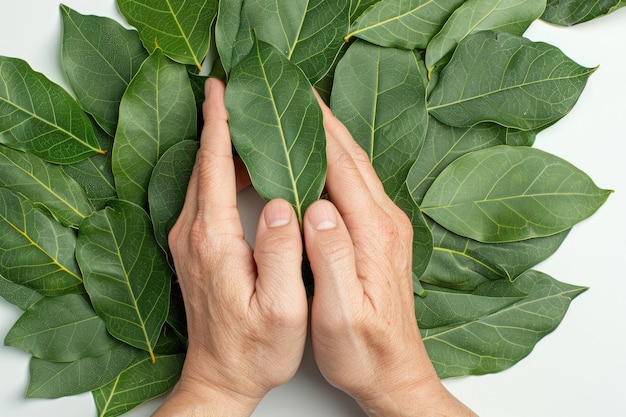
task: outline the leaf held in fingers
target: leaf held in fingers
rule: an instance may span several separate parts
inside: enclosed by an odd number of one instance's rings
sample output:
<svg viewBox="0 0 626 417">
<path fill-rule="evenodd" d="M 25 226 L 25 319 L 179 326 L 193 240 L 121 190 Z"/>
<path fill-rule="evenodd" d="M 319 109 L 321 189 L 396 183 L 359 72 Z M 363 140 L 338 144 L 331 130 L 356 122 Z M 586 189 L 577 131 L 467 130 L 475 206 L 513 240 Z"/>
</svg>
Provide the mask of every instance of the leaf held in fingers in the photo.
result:
<svg viewBox="0 0 626 417">
<path fill-rule="evenodd" d="M 161 48 L 168 57 L 177 62 L 193 65 L 201 70 L 203 61 L 208 52 L 210 41 L 210 28 L 217 11 L 217 0 L 117 0 L 118 9 L 132 26 L 136 27 L 145 47 L 151 53 L 157 48 Z"/>
<path fill-rule="evenodd" d="M 0 274 L 12 282 L 23 285 L 38 291 L 43 295 L 54 296 L 71 293 L 84 293 L 81 273 L 75 260 L 76 236 L 74 230 L 65 227 L 47 215 L 35 208 L 31 202 L 20 195 L 16 194 L 5 188 L 0 187 L 0 257 Z"/>
<path fill-rule="evenodd" d="M 72 88 L 84 110 L 92 115 L 97 122 L 109 135 L 113 136 L 117 126 L 119 103 L 124 92 L 143 61 L 148 57 L 136 31 L 126 29 L 113 19 L 96 16 L 85 16 L 64 5 L 61 5 L 63 32 L 61 55 L 62 66 Z"/>
<path fill-rule="evenodd" d="M 95 310 L 105 322 L 108 330 L 113 336 L 130 345 L 152 353 L 168 313 L 171 271 L 163 253 L 154 239 L 150 219 L 141 208 L 129 202 L 118 200 L 112 200 L 107 208 L 90 216 L 81 225 L 77 246 L 76 256 L 84 274 L 85 285 Z"/>
<path fill-rule="evenodd" d="M 459 235 L 483 242 L 507 242 L 552 235 L 566 230 L 594 213 L 606 200 L 611 192 L 597 187 L 587 175 L 569 163 L 555 156 L 535 148 L 502 145 L 469 153 L 451 163 L 435 180 L 423 199 L 421 207 L 425 214 L 447 229 Z"/>
<path fill-rule="evenodd" d="M 113 171 L 118 194 L 121 199 L 146 207 L 148 199 L 147 190 L 152 171 L 161 155 L 173 145 L 185 139 L 195 139 L 197 132 L 196 120 L 197 115 L 195 98 L 189 80 L 186 69 L 168 59 L 160 50 L 156 50 L 144 63 L 124 94 L 121 102 L 119 124 L 113 147 Z"/>
<path fill-rule="evenodd" d="M 230 131 L 234 145 L 249 171 L 254 187 L 264 199 L 283 198 L 292 204 L 301 223 L 305 208 L 320 196 L 325 181 L 326 163 L 325 135 L 321 110 L 310 84 L 299 68 L 272 46 L 258 40 L 249 56 L 232 71 L 225 98 L 229 116 Z"/>
<path fill-rule="evenodd" d="M 99 147 L 90 121 L 76 101 L 62 88 L 31 68 L 24 60 L 0 56 L 0 129 L 0 141 L 14 148 L 30 152 L 49 162 L 64 164 L 77 162 L 97 153 L 104 153 Z"/>
<path fill-rule="evenodd" d="M 25 311 L 5 337 L 5 345 L 19 348 L 37 358 L 54 362 L 72 362 L 86 357 L 103 355 L 114 348 L 118 342 L 107 333 L 104 322 L 96 314 L 88 300 L 82 295 L 66 295 L 58 297 L 46 297 L 33 305 Z"/>
<path fill-rule="evenodd" d="M 428 104 L 429 112 L 443 123 L 458 127 L 467 127 L 482 122 L 495 122 L 507 127 L 523 130 L 535 130 L 555 122 L 567 114 L 577 101 L 594 69 L 582 67 L 567 57 L 557 48 L 546 43 L 536 42 L 511 34 L 485 31 L 473 34 L 460 43 L 448 65 L 443 69 L 437 84 L 430 95 Z"/>
</svg>

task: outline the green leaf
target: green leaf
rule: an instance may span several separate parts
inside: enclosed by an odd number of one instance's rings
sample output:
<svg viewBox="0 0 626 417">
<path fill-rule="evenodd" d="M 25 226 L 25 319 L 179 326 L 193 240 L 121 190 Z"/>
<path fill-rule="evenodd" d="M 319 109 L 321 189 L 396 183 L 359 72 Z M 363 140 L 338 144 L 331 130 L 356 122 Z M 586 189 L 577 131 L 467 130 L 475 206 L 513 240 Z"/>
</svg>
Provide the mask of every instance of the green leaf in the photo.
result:
<svg viewBox="0 0 626 417">
<path fill-rule="evenodd" d="M 156 363 L 151 363 L 150 357 L 139 357 L 114 380 L 106 386 L 94 391 L 93 395 L 97 409 L 98 417 L 115 417 L 125 413 L 146 401 L 157 397 L 169 391 L 179 379 L 184 359 L 184 353 L 174 355 L 156 355 Z"/>
<path fill-rule="evenodd" d="M 156 50 L 145 62 L 129 86 L 121 101 L 119 124 L 113 147 L 113 172 L 119 197 L 145 207 L 148 200 L 147 190 L 151 174 L 158 160 L 168 148 L 185 139 L 195 139 L 197 132 L 196 120 L 197 116 L 195 99 L 185 67 L 168 60 L 160 50 Z"/>
<path fill-rule="evenodd" d="M 427 268 L 420 278 L 425 283 L 462 291 L 473 291 L 488 280 L 504 279 L 512 281 L 550 256 L 556 251 L 567 236 L 569 231 L 563 232 L 547 237 L 528 239 L 516 242 L 498 243 L 483 243 L 456 235 L 431 221 L 430 225 L 434 244 L 434 249 Z"/>
<path fill-rule="evenodd" d="M 442 122 L 451 126 L 464 127 L 487 121 L 493 121 L 507 127 L 523 130 L 534 130 L 550 124 L 566 115 L 575 104 L 594 69 L 582 67 L 564 55 L 559 49 L 546 43 L 536 42 L 511 34 L 487 32 L 473 33 L 460 43 L 450 62 L 442 72 L 437 85 L 431 93 L 428 105 L 430 113 Z"/>
<path fill-rule="evenodd" d="M 241 22 L 241 16 L 244 0 L 230 0 L 228 1 L 218 1 L 218 10 L 215 28 L 215 42 L 219 57 L 226 74 L 228 75 L 237 62 L 233 62 L 233 59 L 238 60 L 234 55 L 235 51 L 235 45 L 240 30 Z"/>
<path fill-rule="evenodd" d="M 79 162 L 62 166 L 65 173 L 75 180 L 84 190 L 91 203 L 97 211 L 102 209 L 108 200 L 117 197 L 112 169 L 112 153 L 108 152 L 104 155 L 98 154 Z M 95 133 L 102 149 L 112 149 L 113 145 L 113 138 L 107 135 L 101 128 L 94 126 Z"/>
<path fill-rule="evenodd" d="M 421 329 L 423 340 L 430 357 L 440 377 L 445 378 L 466 375 L 478 375 L 501 371 L 508 368 L 527 356 L 538 342 L 557 327 L 567 310 L 571 301 L 586 289 L 556 281 L 547 275 L 534 271 L 529 271 L 518 279 L 513 285 L 520 291 L 529 295 L 524 299 L 505 308 L 462 324 L 430 329 Z M 464 307 L 455 305 L 456 310 Z"/>
<path fill-rule="evenodd" d="M 445 125 L 434 118 L 429 117 L 427 134 L 422 147 L 408 174 L 406 182 L 413 198 L 417 204 L 421 205 L 423 197 L 434 180 L 448 164 L 466 153 L 492 146 L 500 145 L 505 143 L 506 130 L 494 124 L 481 124 L 466 128 L 457 128 Z"/>
<path fill-rule="evenodd" d="M 32 305 L 44 297 L 43 295 L 36 291 L 23 285 L 17 284 L 7 279 L 0 275 L 0 297 L 4 298 L 8 302 L 14 305 L 24 311 Z"/>
<path fill-rule="evenodd" d="M 225 98 L 233 144 L 247 167 L 256 190 L 264 199 L 283 198 L 292 204 L 300 221 L 307 206 L 318 198 L 324 185 L 326 168 L 325 139 L 322 114 L 311 86 L 302 72 L 274 47 L 259 40 L 248 57 L 232 71 Z"/>
<path fill-rule="evenodd" d="M 198 147 L 198 143 L 194 140 L 186 140 L 171 147 L 159 160 L 153 172 L 148 189 L 150 212 L 156 239 L 163 250 L 168 251 L 168 235 L 182 209 L 189 180 L 193 168 Z"/>
<path fill-rule="evenodd" d="M 410 50 L 415 49 L 425 49 L 432 37 L 438 32 L 455 9 L 462 4 L 465 0 L 381 0 L 364 12 L 350 28 L 350 32 L 345 38 L 357 37 L 380 46 L 401 48 Z"/>
<path fill-rule="evenodd" d="M 84 274 L 85 286 L 97 313 L 105 322 L 108 330 L 113 336 L 130 345 L 152 353 L 168 312 L 171 272 L 163 253 L 154 239 L 149 217 L 141 208 L 129 202 L 118 200 L 111 200 L 107 208 L 86 219 L 81 226 L 77 245 L 76 256 Z"/>
<path fill-rule="evenodd" d="M 12 147 L 30 152 L 50 162 L 63 164 L 76 162 L 97 153 L 104 153 L 99 147 L 90 122 L 79 105 L 67 92 L 41 74 L 36 72 L 23 60 L 0 56 L 0 126 L 0 141 Z"/>
<path fill-rule="evenodd" d="M 14 150 L 0 144 L 0 186 L 7 188 L 20 193 L 36 204 L 44 206 L 65 226 L 77 227 L 83 219 L 91 214 L 94 210 L 83 188 L 63 171 L 62 166 L 49 164 L 35 155 Z"/>
<path fill-rule="evenodd" d="M 131 80 L 148 54 L 142 44 L 136 31 L 126 29 L 113 19 L 96 16 L 86 16 L 78 13 L 65 5 L 61 5 L 63 32 L 61 52 L 61 62 L 71 87 L 85 111 L 91 114 L 99 124 L 109 135 L 113 136 L 117 127 L 119 104 L 122 96 Z"/>
<path fill-rule="evenodd" d="M 622 0 L 598 0 L 594 1 L 582 0 L 548 0 L 546 9 L 541 18 L 546 21 L 555 24 L 566 26 L 574 25 L 595 19 L 601 16 L 606 15 L 626 6 L 626 1 Z"/>
<path fill-rule="evenodd" d="M 364 12 L 370 7 L 379 2 L 381 0 L 353 0 L 352 3 L 350 17 L 351 15 L 351 22 L 356 21 L 361 15 Z"/>
<path fill-rule="evenodd" d="M 0 256 L 0 274 L 12 282 L 26 286 L 49 296 L 84 292 L 82 277 L 74 256 L 76 245 L 76 236 L 73 230 L 65 227 L 34 207 L 32 203 L 23 197 L 4 188 L 0 187 Z"/>
<path fill-rule="evenodd" d="M 586 174 L 564 160 L 535 148 L 502 145 L 469 153 L 450 164 L 436 179 L 424 197 L 421 207 L 425 214 L 447 229 L 462 236 L 484 242 L 507 242 L 552 235 L 566 230 L 595 212 L 606 201 L 611 191 L 599 189 Z"/>
<path fill-rule="evenodd" d="M 246 57 L 252 48 L 256 38 L 274 46 L 301 69 L 312 84 L 320 80 L 331 68 L 344 43 L 343 38 L 349 27 L 350 0 L 337 0 L 330 2 L 323 0 L 252 0 L 243 2 L 240 18 L 241 23 L 237 38 L 232 66 L 234 66 Z"/>
<path fill-rule="evenodd" d="M 482 31 L 490 30 L 509 33 L 520 36 L 524 33 L 531 23 L 541 16 L 546 6 L 546 0 L 467 0 L 456 10 L 447 21 L 441 31 L 434 36 L 427 47 L 425 60 L 427 68 L 431 68 L 444 57 L 454 51 L 457 45 L 470 34 Z"/>
<path fill-rule="evenodd" d="M 4 341 L 5 345 L 18 348 L 37 358 L 54 362 L 72 362 L 87 357 L 103 355 L 114 348 L 117 343 L 107 332 L 103 320 L 97 316 L 88 300 L 83 295 L 66 295 L 58 297 L 45 297 L 24 312 L 8 333 Z"/>
<path fill-rule="evenodd" d="M 211 37 L 210 32 L 211 24 L 217 13 L 217 0 L 117 0 L 118 9 L 131 25 L 137 28 L 141 39 L 146 49 L 151 53 L 157 48 L 161 48 L 166 55 L 176 62 L 193 65 L 202 70 L 202 63 L 208 52 Z"/>
<path fill-rule="evenodd" d="M 100 356 L 88 357 L 72 362 L 50 362 L 35 358 L 30 360 L 30 380 L 26 394 L 26 398 L 57 398 L 79 394 L 95 390 L 109 383 L 137 357 L 137 351 L 131 347 L 120 343 L 115 348 Z"/>
<path fill-rule="evenodd" d="M 427 128 L 428 117 L 425 100 L 425 70 L 420 57 L 415 52 L 381 47 L 357 40 L 350 48 L 337 66 L 331 98 L 331 110 L 343 122 L 357 142 L 366 152 L 387 192 L 392 198 L 403 187 L 408 172 L 422 145 Z"/>
</svg>

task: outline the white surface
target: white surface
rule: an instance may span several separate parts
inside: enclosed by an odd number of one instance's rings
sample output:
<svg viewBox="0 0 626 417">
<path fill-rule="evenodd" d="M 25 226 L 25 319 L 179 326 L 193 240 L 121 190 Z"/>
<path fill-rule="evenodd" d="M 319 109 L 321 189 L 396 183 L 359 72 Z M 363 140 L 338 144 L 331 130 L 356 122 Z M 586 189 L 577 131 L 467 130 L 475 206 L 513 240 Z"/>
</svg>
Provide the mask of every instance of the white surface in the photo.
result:
<svg viewBox="0 0 626 417">
<path fill-rule="evenodd" d="M 534 40 L 542 40 L 558 46 L 573 59 L 586 67 L 600 65 L 572 113 L 539 136 L 536 146 L 562 157 L 587 172 L 599 186 L 616 191 L 596 215 L 576 227 L 556 254 L 538 268 L 563 281 L 592 288 L 574 301 L 560 328 L 541 342 L 530 356 L 510 370 L 494 375 L 448 380 L 445 385 L 482 417 L 553 417 L 626 416 L 625 387 L 626 356 L 624 352 L 626 307 L 626 280 L 620 264 L 625 252 L 626 165 L 622 160 L 626 157 L 623 126 L 626 118 L 626 53 L 626 9 L 612 15 L 574 28 L 559 28 L 540 23 L 534 24 L 526 35 Z M 60 32 L 59 2 L 48 0 L 0 0 L 0 55 L 22 58 L 56 82 L 65 84 L 58 61 Z M 350 417 L 364 416 L 351 400 L 327 385 L 319 374 L 308 348 L 303 364 L 295 379 L 269 394 L 253 416 Z M 90 394 L 55 400 L 22 400 L 27 382 L 28 356 L 13 348 L 0 347 L 0 417 L 30 417 L 44 415 L 51 417 L 96 416 Z M 118 17 L 113 0 L 65 0 L 64 4 L 84 14 Z M 20 314 L 19 310 L 0 300 L 0 338 L 4 336 Z M 261 203 L 251 192 L 242 197 L 248 223 L 252 224 Z M 158 405 L 158 399 L 127 414 L 131 417 L 147 417 Z"/>
</svg>

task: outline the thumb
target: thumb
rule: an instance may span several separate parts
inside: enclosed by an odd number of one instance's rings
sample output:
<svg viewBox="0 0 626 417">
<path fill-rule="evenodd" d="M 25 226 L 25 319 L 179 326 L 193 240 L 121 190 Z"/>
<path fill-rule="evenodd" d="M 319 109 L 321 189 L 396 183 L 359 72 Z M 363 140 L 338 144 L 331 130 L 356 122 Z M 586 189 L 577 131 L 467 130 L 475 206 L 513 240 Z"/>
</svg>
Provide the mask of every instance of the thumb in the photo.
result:
<svg viewBox="0 0 626 417">
<path fill-rule="evenodd" d="M 254 254 L 258 276 L 256 286 L 257 294 L 265 298 L 269 302 L 283 302 L 288 299 L 302 301 L 306 306 L 306 295 L 301 276 L 302 252 L 302 242 L 299 224 L 294 209 L 286 200 L 276 199 L 267 203 L 260 217 L 257 230 Z"/>
</svg>

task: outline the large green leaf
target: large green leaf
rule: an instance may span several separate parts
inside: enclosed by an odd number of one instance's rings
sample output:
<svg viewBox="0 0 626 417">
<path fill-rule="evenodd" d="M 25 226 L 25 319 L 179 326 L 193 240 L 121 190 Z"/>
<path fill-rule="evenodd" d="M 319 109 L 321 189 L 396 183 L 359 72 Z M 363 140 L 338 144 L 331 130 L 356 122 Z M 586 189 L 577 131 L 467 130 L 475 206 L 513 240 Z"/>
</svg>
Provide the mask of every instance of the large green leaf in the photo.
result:
<svg viewBox="0 0 626 417">
<path fill-rule="evenodd" d="M 66 295 L 58 297 L 47 297 L 40 300 L 25 311 L 8 333 L 4 341 L 5 345 L 19 348 L 37 358 L 54 362 L 72 362 L 86 357 L 103 355 L 113 349 L 118 342 L 109 335 L 102 319 L 96 315 L 87 298 L 82 295 Z"/>
<path fill-rule="evenodd" d="M 427 128 L 428 115 L 426 110 L 425 71 L 420 57 L 415 52 L 377 46 L 358 40 L 350 48 L 337 66 L 331 98 L 331 110 L 343 122 L 357 142 L 366 152 L 388 195 L 395 196 L 404 185 L 407 174 L 422 145 Z"/>
<path fill-rule="evenodd" d="M 416 49 L 424 49 L 433 36 L 440 30 L 453 11 L 462 4 L 465 0 L 381 0 L 366 10 L 361 15 L 351 27 L 346 39 L 357 37 L 380 46 L 395 47 L 411 50 Z"/>
<path fill-rule="evenodd" d="M 361 15 L 364 12 L 370 7 L 379 2 L 381 0 L 352 0 L 351 13 L 350 12 L 352 22 L 356 21 Z"/>
<path fill-rule="evenodd" d="M 167 238 L 170 230 L 182 209 L 189 180 L 193 168 L 198 147 L 197 140 L 186 140 L 171 147 L 159 160 L 153 172 L 148 189 L 149 193 L 149 203 L 151 219 L 153 224 L 156 240 L 163 249 L 167 251 L 168 247 Z"/>
<path fill-rule="evenodd" d="M 505 279 L 511 281 L 549 257 L 556 251 L 567 236 L 569 231 L 562 232 L 551 236 L 504 243 L 483 243 L 456 235 L 431 221 L 430 223 L 434 246 L 432 255 L 425 271 L 420 278 L 422 282 L 452 289 L 466 291 L 472 291 L 489 280 Z"/>
<path fill-rule="evenodd" d="M 159 396 L 170 390 L 178 380 L 184 360 L 184 353 L 174 355 L 157 355 L 156 363 L 152 363 L 149 357 L 138 357 L 134 362 L 107 385 L 93 392 L 98 417 L 115 417 L 125 413 L 146 401 Z"/>
<path fill-rule="evenodd" d="M 423 145 L 414 163 L 409 172 L 406 182 L 415 202 L 420 206 L 424 195 L 434 180 L 447 165 L 459 157 L 469 152 L 492 146 L 504 144 L 506 139 L 506 130 L 494 124 L 481 124 L 466 128 L 456 128 L 443 124 L 431 116 L 428 122 L 428 131 Z"/>
<path fill-rule="evenodd" d="M 146 49 L 152 53 L 157 48 L 161 48 L 167 56 L 175 61 L 185 64 L 195 65 L 198 69 L 202 69 L 202 63 L 208 52 L 210 41 L 210 31 L 211 23 L 217 14 L 217 0 L 117 0 L 117 4 L 120 11 L 130 24 L 138 29 L 140 37 Z"/>
<path fill-rule="evenodd" d="M 508 127 L 524 130 L 534 130 L 550 124 L 567 114 L 575 104 L 594 69 L 582 67 L 567 57 L 557 48 L 546 43 L 534 42 L 515 35 L 485 31 L 472 34 L 460 43 L 450 62 L 444 69 L 429 99 L 429 112 L 444 123 L 453 126 L 464 127 L 487 121 L 492 121 Z"/>
<path fill-rule="evenodd" d="M 215 38 L 216 48 L 219 55 L 220 61 L 226 73 L 229 74 L 234 65 L 233 61 L 235 50 L 235 45 L 240 30 L 242 9 L 244 0 L 230 0 L 228 1 L 219 1 L 217 17 L 215 27 Z"/>
<path fill-rule="evenodd" d="M 292 204 L 300 221 L 307 206 L 318 198 L 324 185 L 326 168 L 325 137 L 322 114 L 310 84 L 301 70 L 274 47 L 258 40 L 248 58 L 232 70 L 225 97 L 233 143 L 248 168 L 254 187 L 264 199 L 283 198 Z"/>
<path fill-rule="evenodd" d="M 304 72 L 311 83 L 317 82 L 329 71 L 343 45 L 343 38 L 349 26 L 350 0 L 337 0 L 330 2 L 323 0 L 249 0 L 243 2 L 240 17 L 241 21 L 231 66 L 235 66 L 247 56 L 255 41 L 255 36 L 260 40 L 273 45 Z"/>
<path fill-rule="evenodd" d="M 123 94 L 131 80 L 148 54 L 142 44 L 136 31 L 126 29 L 113 19 L 96 16 L 86 16 L 78 13 L 65 5 L 61 5 L 63 29 L 61 60 L 64 71 L 72 88 L 84 110 L 92 115 L 98 123 L 109 135 L 113 136 L 117 126 L 119 103 Z"/>
<path fill-rule="evenodd" d="M 22 196 L 0 187 L 0 256 L 0 274 L 10 281 L 27 286 L 49 296 L 83 292 L 82 277 L 75 259 L 76 236 L 73 230 L 65 227 L 34 207 L 32 203 Z"/>
<path fill-rule="evenodd" d="M 41 74 L 36 72 L 23 60 L 0 56 L 0 129 L 0 140 L 12 147 L 29 151 L 50 162 L 65 164 L 79 161 L 97 153 L 104 153 L 99 147 L 89 119 L 75 100 L 64 90 Z"/>
<path fill-rule="evenodd" d="M 434 36 L 428 45 L 425 58 L 427 68 L 432 68 L 436 63 L 454 50 L 458 44 L 469 35 L 479 31 L 492 30 L 500 32 L 506 32 L 521 36 L 533 21 L 540 17 L 546 7 L 546 0 L 466 0 L 451 16 L 447 21 L 441 31 Z"/>
<path fill-rule="evenodd" d="M 462 236 L 485 242 L 507 242 L 552 235 L 566 230 L 595 212 L 606 200 L 611 192 L 597 187 L 587 175 L 566 161 L 535 148 L 502 145 L 469 153 L 451 163 L 435 180 L 423 199 L 421 207 L 424 213 L 449 230 Z"/>
<path fill-rule="evenodd" d="M 430 357 L 440 377 L 444 378 L 465 375 L 476 375 L 497 372 L 508 368 L 527 356 L 538 342 L 558 326 L 573 299 L 585 290 L 584 288 L 562 283 L 544 274 L 534 271 L 530 271 L 519 277 L 514 285 L 518 290 L 529 295 L 524 299 L 491 314 L 477 317 L 462 324 L 430 329 L 422 329 L 422 336 Z M 463 310 L 463 306 L 455 305 L 455 309 Z"/>
<path fill-rule="evenodd" d="M 117 191 L 120 198 L 145 207 L 148 200 L 147 190 L 151 174 L 158 160 L 169 147 L 185 139 L 195 139 L 197 132 L 196 120 L 197 116 L 195 100 L 186 69 L 168 59 L 160 50 L 156 50 L 145 62 L 129 86 L 121 101 L 119 124 L 113 147 L 113 170 Z"/>
<path fill-rule="evenodd" d="M 8 302 L 14 305 L 24 311 L 45 296 L 36 291 L 23 285 L 17 284 L 7 279 L 0 275 L 0 297 L 4 298 Z"/>
<path fill-rule="evenodd" d="M 46 207 L 63 225 L 77 227 L 83 219 L 95 211 L 84 190 L 79 184 L 66 174 L 61 166 L 48 163 L 33 154 L 17 151 L 0 144 L 0 186 L 7 188 L 20 193 L 37 204 Z"/>
<path fill-rule="evenodd" d="M 586 0 L 548 0 L 546 9 L 542 17 L 543 20 L 552 23 L 565 26 L 570 26 L 589 21 L 601 16 L 611 13 L 616 10 L 626 6 L 626 1 L 622 0 L 596 0 L 592 1 Z"/>
<path fill-rule="evenodd" d="M 163 253 L 154 239 L 149 217 L 141 208 L 129 202 L 118 200 L 111 200 L 107 208 L 92 215 L 81 224 L 77 245 L 76 256 L 84 274 L 85 286 L 96 311 L 105 321 L 108 331 L 115 337 L 131 345 L 152 353 L 168 312 L 171 272 Z"/>
<path fill-rule="evenodd" d="M 100 356 L 88 357 L 72 362 L 50 362 L 35 358 L 30 360 L 30 380 L 26 394 L 26 398 L 57 398 L 79 394 L 95 390 L 109 383 L 134 360 L 138 352 L 130 346 L 119 343 L 115 348 Z"/>
</svg>

